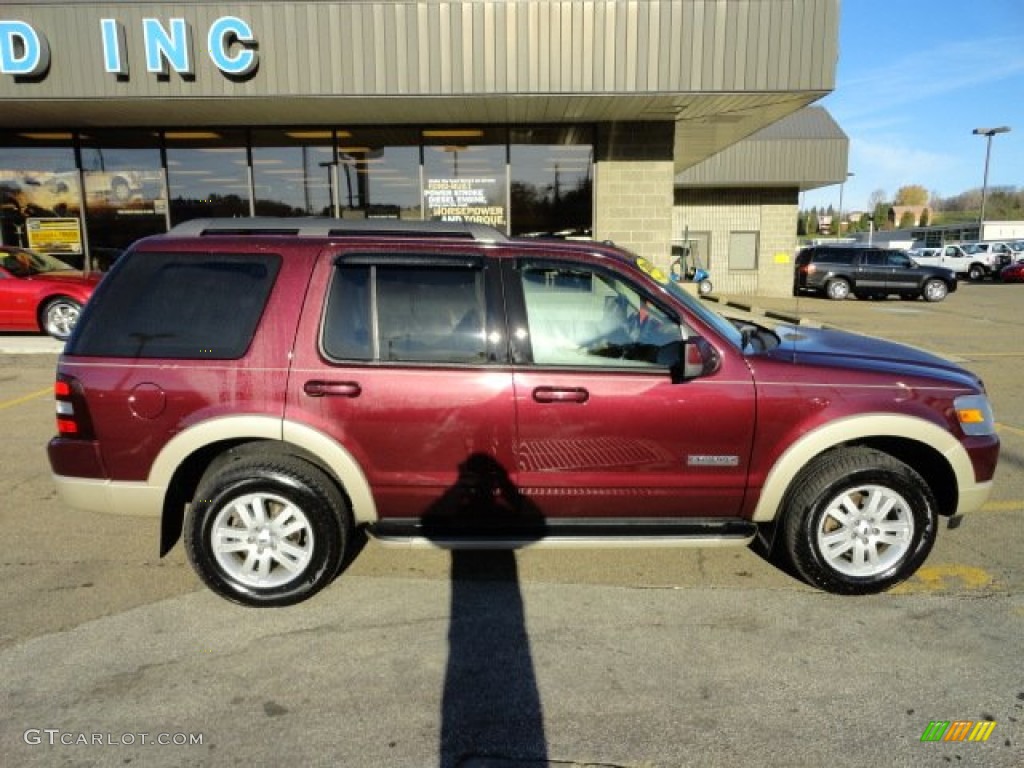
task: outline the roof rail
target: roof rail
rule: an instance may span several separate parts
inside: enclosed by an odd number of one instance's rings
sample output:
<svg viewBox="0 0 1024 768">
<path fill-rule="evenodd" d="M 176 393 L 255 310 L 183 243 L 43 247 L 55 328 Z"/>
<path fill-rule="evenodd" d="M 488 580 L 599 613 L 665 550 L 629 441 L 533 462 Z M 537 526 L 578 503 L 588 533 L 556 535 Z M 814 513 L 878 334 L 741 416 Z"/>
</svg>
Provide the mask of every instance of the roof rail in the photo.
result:
<svg viewBox="0 0 1024 768">
<path fill-rule="evenodd" d="M 167 234 L 171 236 L 187 237 L 221 235 L 245 236 L 274 235 L 320 237 L 351 236 L 371 236 L 405 238 L 432 237 L 462 238 L 485 242 L 502 242 L 508 239 L 500 230 L 485 224 L 385 219 L 342 219 L 323 217 L 250 217 L 246 218 L 193 219 L 173 227 Z"/>
</svg>

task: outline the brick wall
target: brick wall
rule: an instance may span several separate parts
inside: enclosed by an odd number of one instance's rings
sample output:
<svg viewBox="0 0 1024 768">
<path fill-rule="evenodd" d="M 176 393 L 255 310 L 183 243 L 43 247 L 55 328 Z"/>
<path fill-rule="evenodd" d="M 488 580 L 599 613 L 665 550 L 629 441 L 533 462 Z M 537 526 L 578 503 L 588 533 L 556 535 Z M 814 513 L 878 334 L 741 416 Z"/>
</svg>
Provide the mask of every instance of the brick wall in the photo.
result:
<svg viewBox="0 0 1024 768">
<path fill-rule="evenodd" d="M 706 188 L 676 190 L 673 214 L 673 235 L 680 239 L 688 226 L 690 233 L 711 232 L 708 265 L 716 294 L 789 296 L 792 288 L 793 257 L 796 246 L 796 222 L 798 207 L 798 189 L 725 189 Z M 758 232 L 757 269 L 730 269 L 729 256 L 730 232 Z"/>
<path fill-rule="evenodd" d="M 673 156 L 673 125 L 669 123 L 630 123 L 600 126 L 597 155 L 595 166 L 594 237 L 598 240 L 610 240 L 667 269 L 671 249 L 674 171 Z"/>
</svg>

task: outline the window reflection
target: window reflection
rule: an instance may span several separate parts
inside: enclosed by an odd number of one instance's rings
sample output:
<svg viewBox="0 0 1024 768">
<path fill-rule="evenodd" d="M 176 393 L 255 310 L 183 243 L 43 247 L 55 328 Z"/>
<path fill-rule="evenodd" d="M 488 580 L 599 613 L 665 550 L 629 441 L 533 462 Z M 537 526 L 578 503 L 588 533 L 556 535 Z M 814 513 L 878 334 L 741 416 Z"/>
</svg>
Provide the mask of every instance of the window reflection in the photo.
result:
<svg viewBox="0 0 1024 768">
<path fill-rule="evenodd" d="M 511 201 L 511 231 L 515 235 L 587 238 L 592 237 L 592 178 L 593 144 L 590 129 L 573 126 L 514 128 L 510 135 Z"/>
<path fill-rule="evenodd" d="M 150 132 L 102 132 L 81 135 L 81 153 L 84 184 L 90 267 L 101 270 L 108 269 L 124 249 L 137 239 L 167 231 L 167 202 L 157 133 Z"/>
<path fill-rule="evenodd" d="M 419 192 L 419 142 L 417 132 L 407 129 L 364 129 L 352 128 L 339 133 L 337 177 L 339 204 L 342 216 L 348 218 L 365 218 L 422 219 Z"/>
<path fill-rule="evenodd" d="M 333 216 L 335 212 L 331 192 L 331 169 L 334 161 L 333 130 L 258 130 L 253 132 L 252 156 L 255 209 L 256 216 L 303 216 L 308 215 Z"/>
<path fill-rule="evenodd" d="M 5 243 L 26 247 L 36 246 L 30 236 L 28 219 L 65 218 L 79 218 L 81 209 L 81 199 L 78 174 L 71 142 L 71 133 L 20 133 L 0 136 L 0 240 Z M 75 266 L 80 266 L 82 261 L 81 242 L 54 243 L 54 249 L 45 251 L 59 254 Z"/>
<path fill-rule="evenodd" d="M 424 219 L 441 221 L 486 223 L 506 231 L 508 226 L 507 193 L 507 148 L 505 130 L 500 128 L 437 128 L 424 130 L 423 176 Z"/>
<path fill-rule="evenodd" d="M 250 215 L 250 203 L 245 133 L 241 131 L 200 131 L 190 132 L 168 131 L 165 135 L 167 146 L 167 168 L 172 226 L 199 217 L 241 217 Z"/>
</svg>

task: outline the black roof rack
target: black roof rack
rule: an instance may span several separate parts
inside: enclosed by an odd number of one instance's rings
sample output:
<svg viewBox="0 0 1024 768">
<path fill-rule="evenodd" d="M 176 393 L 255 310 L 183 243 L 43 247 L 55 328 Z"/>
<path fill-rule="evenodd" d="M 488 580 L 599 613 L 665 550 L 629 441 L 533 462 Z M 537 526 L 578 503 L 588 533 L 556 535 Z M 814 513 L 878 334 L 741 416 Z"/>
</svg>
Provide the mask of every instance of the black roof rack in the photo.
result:
<svg viewBox="0 0 1024 768">
<path fill-rule="evenodd" d="M 166 233 L 170 236 L 188 237 L 220 235 L 245 236 L 261 236 L 271 235 L 321 237 L 347 236 L 411 238 L 428 237 L 462 238 L 485 242 L 502 242 L 508 239 L 501 231 L 485 224 L 382 219 L 342 219 L 322 217 L 252 217 L 248 218 L 193 219 L 176 226 Z"/>
</svg>

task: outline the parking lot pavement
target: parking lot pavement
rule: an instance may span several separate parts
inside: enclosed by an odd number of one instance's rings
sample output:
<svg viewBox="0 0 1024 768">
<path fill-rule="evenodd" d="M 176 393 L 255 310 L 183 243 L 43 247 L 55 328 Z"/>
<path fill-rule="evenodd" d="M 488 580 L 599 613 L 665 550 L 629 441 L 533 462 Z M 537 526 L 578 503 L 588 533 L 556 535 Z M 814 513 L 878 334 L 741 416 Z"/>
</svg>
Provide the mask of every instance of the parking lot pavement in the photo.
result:
<svg viewBox="0 0 1024 768">
<path fill-rule="evenodd" d="M 447 552 L 392 550 L 370 544 L 341 578 L 308 603 L 288 609 L 250 610 L 226 603 L 201 588 L 179 548 L 158 559 L 156 521 L 74 512 L 56 500 L 43 448 L 53 431 L 53 352 L 0 356 L 0 432 L 5 452 L 0 519 L 5 541 L 0 553 L 0 690 L 0 747 L 11 765 L 219 765 L 227 763 L 369 766 L 645 766 L 881 765 L 1018 767 L 1024 764 L 1024 688 L 1020 674 L 1024 613 L 1024 549 L 1020 545 L 1024 507 L 1024 405 L 1018 395 L 1024 360 L 1024 335 L 1008 331 L 1017 321 L 1020 286 L 967 285 L 943 303 L 800 300 L 805 316 L 959 356 L 987 381 L 999 423 L 1004 448 L 993 498 L 957 530 L 942 529 L 929 560 L 914 578 L 890 593 L 866 598 L 839 598 L 813 591 L 747 550 L 523 551 L 502 561 L 458 567 Z M 931 722 L 995 722 L 986 742 L 921 742 Z M 143 735 L 202 736 L 201 745 L 141 744 Z"/>
<path fill-rule="evenodd" d="M 0 333 L 0 355 L 16 355 L 33 354 L 56 355 L 63 349 L 64 343 L 48 336 L 36 334 Z"/>
</svg>

